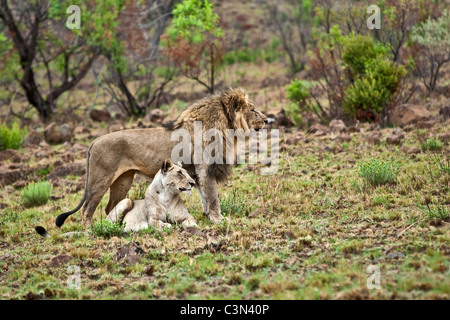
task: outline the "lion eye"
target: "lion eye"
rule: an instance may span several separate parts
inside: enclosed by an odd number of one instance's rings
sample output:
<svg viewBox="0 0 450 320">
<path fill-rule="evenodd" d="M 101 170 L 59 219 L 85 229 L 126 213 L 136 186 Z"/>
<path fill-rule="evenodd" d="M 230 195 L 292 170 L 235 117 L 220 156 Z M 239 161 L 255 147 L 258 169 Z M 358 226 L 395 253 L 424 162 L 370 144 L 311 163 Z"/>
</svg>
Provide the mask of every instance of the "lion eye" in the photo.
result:
<svg viewBox="0 0 450 320">
<path fill-rule="evenodd" d="M 178 172 L 181 176 L 185 176 L 184 175 L 182 171 L 178 171 Z"/>
<path fill-rule="evenodd" d="M 252 112 L 256 113 L 256 109 L 252 109 Z"/>
</svg>

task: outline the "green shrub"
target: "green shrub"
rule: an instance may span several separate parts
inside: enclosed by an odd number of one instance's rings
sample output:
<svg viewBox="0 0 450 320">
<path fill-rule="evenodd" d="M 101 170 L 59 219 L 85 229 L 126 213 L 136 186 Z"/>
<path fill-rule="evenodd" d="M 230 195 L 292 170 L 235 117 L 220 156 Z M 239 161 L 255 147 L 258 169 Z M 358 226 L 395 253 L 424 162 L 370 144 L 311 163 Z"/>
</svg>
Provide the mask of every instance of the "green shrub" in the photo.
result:
<svg viewBox="0 0 450 320">
<path fill-rule="evenodd" d="M 20 195 L 21 197 L 22 203 L 26 208 L 30 207 L 39 206 L 47 203 L 49 199 L 53 189 L 51 183 L 47 181 L 32 183 L 22 190 Z"/>
<path fill-rule="evenodd" d="M 385 184 L 390 184 L 394 183 L 398 174 L 399 170 L 399 165 L 394 162 L 372 159 L 367 161 L 360 163 L 357 170 L 360 177 L 365 183 L 370 185 L 374 187 Z"/>
<path fill-rule="evenodd" d="M 343 101 L 343 109 L 354 118 L 357 114 L 358 110 L 362 110 L 371 112 L 378 116 L 382 115 L 385 107 L 389 105 L 393 98 L 400 84 L 401 78 L 406 75 L 406 69 L 402 66 L 397 66 L 392 62 L 387 59 L 375 61 L 368 67 L 364 75 L 356 79 L 354 83 L 345 90 L 345 95 Z"/>
<path fill-rule="evenodd" d="M 422 143 L 420 149 L 421 147 L 422 152 L 429 151 L 439 151 L 441 150 L 443 146 L 442 142 L 438 139 L 430 139 L 432 138 L 428 139 L 427 138 L 426 142 Z"/>
<path fill-rule="evenodd" d="M 315 85 L 315 83 L 307 80 L 293 79 L 290 84 L 285 87 L 287 98 L 291 101 L 296 105 L 298 110 L 294 110 L 291 106 L 290 109 L 290 114 L 287 115 L 292 119 L 297 126 L 301 122 L 301 118 L 300 114 L 304 112 L 312 112 L 316 114 L 320 119 L 323 114 L 323 110 L 319 106 L 317 100 L 312 96 L 311 92 Z"/>
<path fill-rule="evenodd" d="M 27 128 L 20 129 L 18 122 L 14 122 L 11 127 L 4 125 L 0 126 L 0 151 L 6 149 L 19 149 L 23 144 L 25 138 L 27 134 Z"/>
<path fill-rule="evenodd" d="M 245 216 L 248 212 L 247 204 L 247 200 L 246 197 L 235 192 L 233 192 L 233 194 L 227 197 L 220 200 L 220 204 L 221 212 L 224 216 L 241 216 L 239 217 Z"/>
<path fill-rule="evenodd" d="M 341 58 L 345 65 L 350 68 L 354 76 L 360 75 L 364 74 L 366 70 L 372 62 L 380 58 L 386 57 L 386 56 L 389 51 L 388 47 L 379 42 L 375 42 L 370 36 L 358 35 L 356 36 L 350 35 L 348 36 L 342 37 L 342 51 Z"/>
<path fill-rule="evenodd" d="M 89 234 L 94 236 L 106 238 L 110 238 L 116 236 L 116 237 L 120 237 L 126 235 L 126 233 L 124 230 L 126 226 L 126 224 L 124 221 L 122 224 L 118 221 L 111 222 L 111 221 L 105 219 L 103 220 L 94 222 L 93 224 L 89 230 Z"/>
</svg>

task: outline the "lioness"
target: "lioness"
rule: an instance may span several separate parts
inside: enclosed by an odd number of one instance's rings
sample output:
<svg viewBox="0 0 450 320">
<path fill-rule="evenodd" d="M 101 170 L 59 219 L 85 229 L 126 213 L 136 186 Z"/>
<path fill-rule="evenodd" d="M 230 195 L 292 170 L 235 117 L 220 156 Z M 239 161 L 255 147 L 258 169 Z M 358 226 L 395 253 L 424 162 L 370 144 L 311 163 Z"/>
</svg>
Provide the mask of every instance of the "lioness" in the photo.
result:
<svg viewBox="0 0 450 320">
<path fill-rule="evenodd" d="M 132 184 L 134 175 L 138 172 L 150 178 L 154 177 L 160 168 L 160 164 L 167 158 L 171 157 L 172 148 L 180 142 L 171 140 L 171 136 L 174 129 L 185 129 L 189 131 L 193 140 L 193 129 L 195 121 L 202 121 L 204 131 L 214 128 L 221 131 L 226 138 L 226 129 L 241 129 L 245 132 L 250 129 L 261 130 L 267 122 L 267 117 L 261 113 L 249 99 L 245 91 L 240 88 L 231 88 L 220 93 L 202 99 L 192 104 L 180 115 L 171 128 L 160 128 L 118 131 L 100 137 L 91 144 L 87 152 L 87 170 L 84 194 L 78 206 L 73 210 L 59 215 L 56 220 L 56 226 L 61 227 L 67 218 L 82 207 L 84 225 L 91 224 L 93 215 L 104 194 L 110 189 L 110 197 L 106 209 L 107 214 L 126 196 Z M 201 197 L 204 214 L 208 216 L 211 222 L 218 223 L 222 220 L 217 190 L 218 183 L 226 181 L 231 173 L 231 165 L 226 163 L 225 158 L 222 164 L 184 164 L 189 175 L 194 178 Z"/>
<path fill-rule="evenodd" d="M 183 201 L 179 195 L 183 192 L 190 192 L 195 182 L 181 166 L 175 165 L 169 157 L 165 161 L 145 193 L 145 199 L 133 201 L 127 198 L 119 202 L 115 208 L 110 212 L 106 219 L 112 221 L 119 221 L 126 223 L 124 232 L 135 231 L 152 227 L 160 228 L 165 227 L 171 227 L 170 223 L 175 224 L 180 224 L 186 227 L 196 226 L 197 225 L 195 220 L 185 207 Z"/>
</svg>

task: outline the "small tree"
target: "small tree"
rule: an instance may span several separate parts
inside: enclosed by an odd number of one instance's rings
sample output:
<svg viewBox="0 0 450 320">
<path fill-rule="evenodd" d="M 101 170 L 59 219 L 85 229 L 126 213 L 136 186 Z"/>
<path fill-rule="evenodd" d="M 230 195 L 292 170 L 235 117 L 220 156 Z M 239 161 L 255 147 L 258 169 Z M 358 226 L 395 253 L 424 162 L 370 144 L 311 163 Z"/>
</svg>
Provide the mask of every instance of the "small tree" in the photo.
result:
<svg viewBox="0 0 450 320">
<path fill-rule="evenodd" d="M 425 22 L 413 28 L 412 40 L 416 42 L 419 46 L 422 53 L 418 55 L 417 65 L 421 76 L 425 85 L 430 92 L 435 90 L 440 71 L 443 65 L 450 62 L 450 14 L 448 10 L 445 10 L 440 18 L 434 20 L 430 18 Z"/>
<path fill-rule="evenodd" d="M 311 29 L 313 25 L 313 2 L 310 0 L 289 0 L 281 2 L 272 0 L 268 2 L 267 9 L 269 23 L 271 31 L 280 38 L 282 46 L 288 57 L 291 71 L 294 73 L 304 69 L 306 62 L 308 45 L 312 39 L 311 34 Z"/>
<path fill-rule="evenodd" d="M 219 22 L 219 16 L 213 12 L 212 5 L 209 0 L 186 0 L 178 4 L 173 12 L 173 18 L 171 26 L 167 32 L 166 41 L 167 53 L 185 76 L 196 81 L 208 89 L 209 93 L 214 93 L 216 72 L 223 60 L 224 42 L 222 29 L 218 26 Z M 207 80 L 200 78 L 203 71 L 208 75 Z"/>
</svg>

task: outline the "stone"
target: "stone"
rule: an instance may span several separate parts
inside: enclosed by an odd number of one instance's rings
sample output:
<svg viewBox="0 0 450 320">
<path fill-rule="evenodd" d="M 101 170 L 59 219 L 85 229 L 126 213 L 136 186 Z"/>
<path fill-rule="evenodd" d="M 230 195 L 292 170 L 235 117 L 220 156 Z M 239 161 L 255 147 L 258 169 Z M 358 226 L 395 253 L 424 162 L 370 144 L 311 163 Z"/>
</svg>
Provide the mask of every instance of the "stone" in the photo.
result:
<svg viewBox="0 0 450 320">
<path fill-rule="evenodd" d="M 441 108 L 439 112 L 440 115 L 442 115 L 444 121 L 447 121 L 445 120 L 450 119 L 450 106 L 446 106 L 446 107 Z"/>
<path fill-rule="evenodd" d="M 114 124 L 109 127 L 109 131 L 110 133 L 120 131 L 125 129 L 123 125 L 121 124 Z"/>
<path fill-rule="evenodd" d="M 308 131 L 309 132 L 314 134 L 315 133 L 319 131 L 321 131 L 325 133 L 325 134 L 329 132 L 329 128 L 323 125 L 319 124 L 315 124 L 311 125 Z"/>
<path fill-rule="evenodd" d="M 73 175 L 77 176 L 84 175 L 86 171 L 86 165 L 85 160 L 81 162 L 67 163 L 53 169 L 52 171 L 48 176 L 48 180 L 55 180 L 60 177 L 64 177 L 68 175 Z"/>
<path fill-rule="evenodd" d="M 332 133 L 339 133 L 347 131 L 347 127 L 346 126 L 342 120 L 332 120 L 329 125 L 329 128 Z"/>
<path fill-rule="evenodd" d="M 2 162 L 11 159 L 11 160 L 19 154 L 18 151 L 11 149 L 6 149 L 1 151 L 0 152 L 0 162 Z"/>
<path fill-rule="evenodd" d="M 286 144 L 289 145 L 294 145 L 303 140 L 304 138 L 305 137 L 303 132 L 299 131 L 293 134 L 286 140 Z"/>
<path fill-rule="evenodd" d="M 63 265 L 73 260 L 73 257 L 68 255 L 62 254 L 63 255 L 54 256 L 56 257 L 52 258 L 49 264 L 50 267 L 58 267 Z"/>
<path fill-rule="evenodd" d="M 368 143 L 371 145 L 375 145 L 380 143 L 382 134 L 381 133 L 380 131 L 372 131 L 374 132 L 370 132 L 367 137 L 368 139 Z"/>
<path fill-rule="evenodd" d="M 151 122 L 160 123 L 162 122 L 164 118 L 164 114 L 162 110 L 160 109 L 153 109 L 149 114 L 149 119 Z"/>
<path fill-rule="evenodd" d="M 422 151 L 417 147 L 413 147 L 409 149 L 407 153 L 407 154 L 411 155 L 418 154 Z"/>
<path fill-rule="evenodd" d="M 398 126 L 404 126 L 411 123 L 416 123 L 423 120 L 427 120 L 431 117 L 431 113 L 424 107 L 419 105 L 406 104 L 402 104 L 394 108 L 391 114 L 391 124 Z"/>
<path fill-rule="evenodd" d="M 38 146 L 44 139 L 43 134 L 35 130 L 32 130 L 27 136 L 24 142 L 24 145 L 27 146 Z"/>
<path fill-rule="evenodd" d="M 100 122 L 107 122 L 111 120 L 111 115 L 109 111 L 105 109 L 99 110 L 95 109 L 90 112 L 90 117 L 93 121 Z"/>
<path fill-rule="evenodd" d="M 72 136 L 72 131 L 71 127 L 67 124 L 58 125 L 55 123 L 51 123 L 44 131 L 44 137 L 46 142 L 50 144 L 60 144 L 71 140 Z"/>
</svg>

